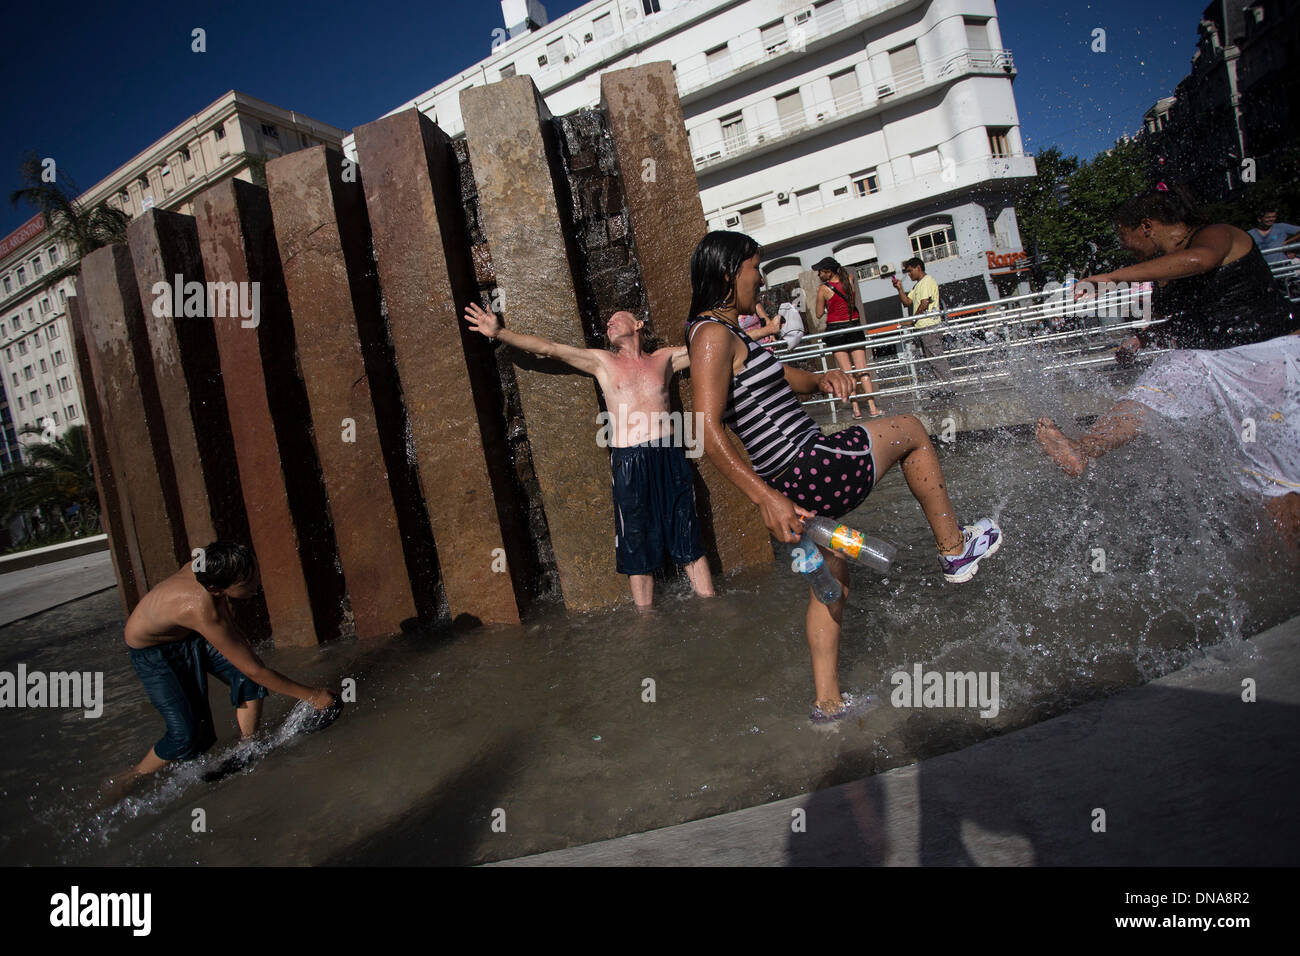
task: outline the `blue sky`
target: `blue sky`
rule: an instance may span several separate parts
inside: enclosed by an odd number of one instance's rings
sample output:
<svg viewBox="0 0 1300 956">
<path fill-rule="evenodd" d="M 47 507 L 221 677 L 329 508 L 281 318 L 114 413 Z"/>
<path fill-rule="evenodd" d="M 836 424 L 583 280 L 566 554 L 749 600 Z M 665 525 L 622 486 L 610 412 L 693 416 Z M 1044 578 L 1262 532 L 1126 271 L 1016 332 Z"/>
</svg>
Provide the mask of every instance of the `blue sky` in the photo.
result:
<svg viewBox="0 0 1300 956">
<path fill-rule="evenodd" d="M 243 0 L 187 7 L 144 0 L 127 6 L 71 0 L 54 6 L 25 3 L 9 7 L 0 39 L 0 61 L 6 64 L 6 88 L 0 126 L 0 237 L 24 222 L 33 211 L 12 208 L 7 195 L 18 186 L 18 163 L 29 148 L 56 159 L 60 171 L 85 189 L 232 88 L 347 130 L 369 121 L 486 56 L 502 19 L 498 0 L 412 2 L 319 0 L 311 4 Z M 997 5 L 1004 45 L 1012 50 L 1019 73 L 1014 86 L 1025 145 L 1031 152 L 1054 144 L 1089 158 L 1123 133 L 1137 131 L 1144 110 L 1172 89 L 1188 70 L 1204 0 L 1057 0 L 1002 0 Z M 578 0 L 543 0 L 553 19 L 582 5 Z M 191 30 L 206 30 L 207 53 L 191 52 Z M 1107 53 L 1090 50 L 1094 28 L 1106 29 Z"/>
</svg>

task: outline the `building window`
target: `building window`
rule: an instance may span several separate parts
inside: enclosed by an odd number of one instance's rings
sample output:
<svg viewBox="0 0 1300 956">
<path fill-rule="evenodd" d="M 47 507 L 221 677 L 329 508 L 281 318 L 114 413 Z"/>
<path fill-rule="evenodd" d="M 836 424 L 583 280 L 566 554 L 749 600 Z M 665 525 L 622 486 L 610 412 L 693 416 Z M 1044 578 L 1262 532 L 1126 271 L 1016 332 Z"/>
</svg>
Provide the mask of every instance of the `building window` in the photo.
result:
<svg viewBox="0 0 1300 956">
<path fill-rule="evenodd" d="M 784 20 L 777 20 L 761 28 L 761 40 L 765 53 L 770 55 L 778 52 L 786 46 L 788 39 L 787 29 Z"/>
<path fill-rule="evenodd" d="M 744 231 L 751 232 L 763 226 L 765 222 L 763 207 L 759 205 L 740 210 L 741 218 L 741 226 Z"/>
<path fill-rule="evenodd" d="M 852 181 L 856 196 L 860 198 L 879 192 L 879 187 L 877 170 L 875 168 L 852 175 Z"/>
<path fill-rule="evenodd" d="M 548 62 L 553 66 L 557 66 L 564 62 L 566 51 L 564 38 L 562 37 L 546 43 L 546 54 Z"/>
<path fill-rule="evenodd" d="M 69 391 L 71 386 L 67 376 L 63 376 L 58 379 L 58 385 L 60 393 Z"/>
<path fill-rule="evenodd" d="M 49 371 L 48 364 L 46 359 L 42 357 L 39 359 L 40 371 L 44 373 Z"/>
<path fill-rule="evenodd" d="M 735 150 L 744 148 L 747 144 L 747 139 L 744 121 L 742 114 L 735 114 L 722 119 L 721 123 L 725 150 L 729 152 Z"/>
<path fill-rule="evenodd" d="M 926 262 L 930 262 L 958 255 L 954 228 L 950 223 L 926 228 L 911 235 L 910 238 L 913 254 Z"/>
<path fill-rule="evenodd" d="M 53 398 L 53 389 L 51 385 L 47 384 L 45 386 L 46 398 Z"/>
<path fill-rule="evenodd" d="M 998 128 L 988 128 L 988 137 L 991 154 L 995 157 L 1007 157 L 1011 155 L 1009 143 L 1009 128 L 1000 127 Z"/>
<path fill-rule="evenodd" d="M 781 132 L 786 135 L 804 128 L 806 124 L 804 109 L 800 91 L 797 89 L 776 97 L 776 103 Z"/>
<path fill-rule="evenodd" d="M 503 79 L 513 77 L 516 75 L 516 68 L 514 63 L 510 63 L 501 67 L 499 73 L 500 78 Z"/>
<path fill-rule="evenodd" d="M 10 276 L 6 275 L 3 279 L 3 283 L 4 291 L 7 294 L 11 293 L 12 289 L 12 285 L 11 281 Z"/>
<path fill-rule="evenodd" d="M 642 8 L 645 14 L 648 15 L 660 12 L 660 0 L 642 0 Z"/>
<path fill-rule="evenodd" d="M 39 301 L 39 308 L 42 315 L 48 314 L 51 309 L 50 303 L 48 297 L 42 297 Z"/>
<path fill-rule="evenodd" d="M 274 125 L 264 123 L 260 125 L 262 133 L 266 136 L 277 140 L 280 138 L 278 129 Z"/>
<path fill-rule="evenodd" d="M 816 210 L 822 208 L 823 202 L 819 186 L 795 192 L 796 196 L 799 212 L 805 214 Z"/>
<path fill-rule="evenodd" d="M 67 419 L 70 421 L 75 420 L 78 416 L 76 405 L 69 405 L 66 407 Z"/>
<path fill-rule="evenodd" d="M 59 295 L 61 304 L 66 304 L 66 295 L 65 290 L 61 288 L 59 291 Z"/>
<path fill-rule="evenodd" d="M 34 369 L 32 365 L 28 364 L 23 369 L 24 380 L 32 380 L 34 377 Z"/>
<path fill-rule="evenodd" d="M 46 337 L 47 341 L 51 341 L 59 336 L 57 323 L 53 323 L 47 328 Z"/>
<path fill-rule="evenodd" d="M 26 275 L 25 267 L 19 266 L 16 271 L 18 284 L 20 288 L 25 285 L 27 280 Z"/>
<path fill-rule="evenodd" d="M 11 375 L 14 385 L 17 386 L 19 385 L 19 380 L 17 372 L 12 372 Z"/>
<path fill-rule="evenodd" d="M 20 395 L 17 399 L 18 410 L 21 411 L 25 409 L 24 400 Z"/>
<path fill-rule="evenodd" d="M 726 72 L 730 64 L 728 46 L 724 45 L 706 51 L 706 62 L 711 77 L 716 77 Z"/>
<path fill-rule="evenodd" d="M 47 252 L 49 260 L 52 266 L 55 266 L 59 263 L 60 259 L 59 251 L 57 246 L 52 246 L 48 248 Z"/>
<path fill-rule="evenodd" d="M 892 79 L 893 90 L 903 90 L 919 85 L 922 81 L 922 76 L 917 48 L 914 42 L 890 52 L 889 57 Z"/>
<path fill-rule="evenodd" d="M 223 140 L 226 136 L 226 132 L 223 126 L 218 126 L 213 129 L 214 140 L 218 141 Z"/>
<path fill-rule="evenodd" d="M 612 18 L 610 13 L 606 12 L 598 16 L 593 19 L 594 35 L 597 40 L 605 39 L 613 35 L 614 29 Z"/>
<path fill-rule="evenodd" d="M 834 75 L 830 77 L 831 90 L 836 111 L 841 112 L 852 109 L 860 104 L 860 86 L 856 70 L 851 69 Z"/>
<path fill-rule="evenodd" d="M 191 162 L 192 158 L 190 150 L 186 147 L 182 147 L 180 150 L 180 156 L 183 162 Z"/>
<path fill-rule="evenodd" d="M 21 356 L 27 354 L 27 346 L 25 340 L 21 340 L 16 343 L 17 347 L 18 354 Z"/>
<path fill-rule="evenodd" d="M 987 20 L 965 17 L 964 22 L 967 46 L 971 51 L 984 51 L 990 48 Z"/>
<path fill-rule="evenodd" d="M 43 264 L 39 255 L 32 258 L 31 263 L 33 268 L 34 276 L 40 276 L 43 272 Z"/>
<path fill-rule="evenodd" d="M 59 415 L 59 411 L 53 411 L 52 416 L 54 425 L 58 426 L 61 424 Z"/>
<path fill-rule="evenodd" d="M 847 196 L 848 192 L 848 187 L 846 186 L 833 187 L 833 198 L 842 198 Z"/>
<path fill-rule="evenodd" d="M 41 399 L 39 390 L 34 390 L 30 392 L 30 403 L 33 407 L 41 403 Z"/>
<path fill-rule="evenodd" d="M 825 29 L 827 25 L 833 25 L 833 21 L 839 15 L 842 4 L 841 0 L 819 0 L 813 4 L 814 11 L 822 28 Z"/>
<path fill-rule="evenodd" d="M 57 366 L 65 363 L 64 353 L 60 350 L 56 350 L 53 355 L 53 364 Z"/>
</svg>

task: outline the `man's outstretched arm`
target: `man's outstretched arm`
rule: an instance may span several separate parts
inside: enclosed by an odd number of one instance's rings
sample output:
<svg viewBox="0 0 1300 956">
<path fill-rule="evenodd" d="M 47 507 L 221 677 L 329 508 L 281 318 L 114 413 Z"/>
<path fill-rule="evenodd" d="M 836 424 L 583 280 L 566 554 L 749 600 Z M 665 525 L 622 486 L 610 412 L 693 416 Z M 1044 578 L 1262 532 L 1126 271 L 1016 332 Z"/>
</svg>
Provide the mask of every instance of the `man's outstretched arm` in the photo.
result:
<svg viewBox="0 0 1300 956">
<path fill-rule="evenodd" d="M 498 340 L 536 355 L 558 359 L 578 370 L 596 376 L 604 369 L 600 361 L 599 350 L 579 348 L 554 342 L 539 336 L 513 332 L 502 327 L 500 317 L 472 302 L 466 307 L 464 319 L 477 331 L 489 339 Z"/>
</svg>

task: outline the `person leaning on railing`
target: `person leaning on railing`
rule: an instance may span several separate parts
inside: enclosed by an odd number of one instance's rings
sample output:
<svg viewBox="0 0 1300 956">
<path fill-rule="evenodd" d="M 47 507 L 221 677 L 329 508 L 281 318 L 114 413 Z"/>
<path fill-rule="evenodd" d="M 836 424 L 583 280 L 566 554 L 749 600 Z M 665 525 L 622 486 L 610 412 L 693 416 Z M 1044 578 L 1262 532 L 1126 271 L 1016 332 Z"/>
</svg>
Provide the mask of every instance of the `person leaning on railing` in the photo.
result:
<svg viewBox="0 0 1300 956">
<path fill-rule="evenodd" d="M 918 331 L 939 326 L 941 322 L 940 316 L 924 315 L 929 312 L 937 312 L 941 307 L 937 282 L 925 272 L 923 260 L 916 256 L 903 263 L 905 271 L 914 284 L 910 292 L 905 292 L 899 279 L 894 277 L 892 282 L 903 305 L 909 310 L 909 314 L 923 317 L 916 320 L 913 327 Z M 952 380 L 952 373 L 948 362 L 943 356 L 943 334 L 939 330 L 919 337 L 920 347 L 923 355 L 934 360 L 930 363 L 934 373 L 942 383 L 949 384 Z M 955 393 L 950 389 L 939 389 L 930 396 L 934 401 L 952 397 Z"/>
<path fill-rule="evenodd" d="M 826 317 L 827 334 L 822 344 L 829 348 L 841 348 L 864 340 L 863 330 L 859 327 L 860 317 L 855 305 L 856 291 L 852 276 L 833 257 L 825 257 L 813 266 L 821 281 L 814 306 L 816 318 Z M 868 396 L 869 415 L 873 418 L 883 415 L 870 396 L 875 390 L 870 374 L 864 370 L 872 359 L 872 352 L 863 346 L 833 352 L 839 369 L 857 380 Z M 858 387 L 855 383 L 853 406 L 853 419 L 862 420 L 861 411 L 856 396 Z"/>
</svg>

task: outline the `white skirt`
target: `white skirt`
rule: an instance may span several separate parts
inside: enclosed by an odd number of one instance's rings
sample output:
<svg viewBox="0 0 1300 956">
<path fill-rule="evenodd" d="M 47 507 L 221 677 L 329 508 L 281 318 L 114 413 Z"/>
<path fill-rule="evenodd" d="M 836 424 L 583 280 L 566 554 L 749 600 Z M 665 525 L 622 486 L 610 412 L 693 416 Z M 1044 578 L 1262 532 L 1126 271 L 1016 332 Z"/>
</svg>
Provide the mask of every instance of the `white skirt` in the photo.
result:
<svg viewBox="0 0 1300 956">
<path fill-rule="evenodd" d="M 1274 497 L 1300 491 L 1300 336 L 1294 334 L 1235 348 L 1220 350 L 1182 350 L 1160 355 L 1123 398 L 1137 402 L 1174 421 L 1206 420 L 1212 426 L 1227 427 L 1235 437 L 1240 478 L 1246 489 Z"/>
</svg>

